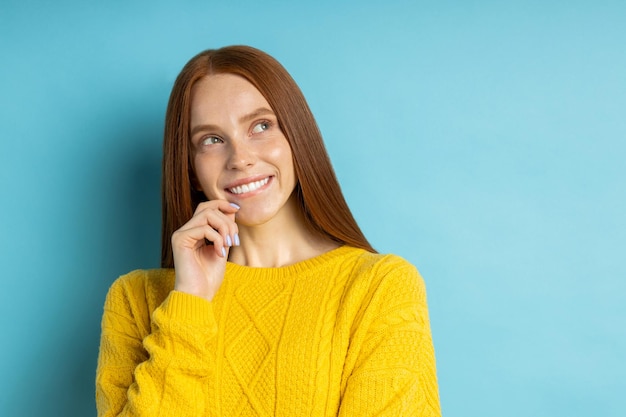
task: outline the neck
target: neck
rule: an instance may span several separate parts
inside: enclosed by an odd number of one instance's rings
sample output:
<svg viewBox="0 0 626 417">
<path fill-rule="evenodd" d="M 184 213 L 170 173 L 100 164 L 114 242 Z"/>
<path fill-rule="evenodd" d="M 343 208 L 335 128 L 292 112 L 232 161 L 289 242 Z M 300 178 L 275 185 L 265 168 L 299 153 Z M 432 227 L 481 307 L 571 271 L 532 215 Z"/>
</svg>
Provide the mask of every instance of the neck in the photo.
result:
<svg viewBox="0 0 626 417">
<path fill-rule="evenodd" d="M 241 265 L 255 267 L 278 267 L 290 265 L 322 254 L 338 247 L 340 244 L 319 233 L 309 229 L 293 195 L 283 210 L 281 216 L 261 225 L 249 226 L 239 225 L 240 246 L 230 248 L 229 261 Z"/>
</svg>

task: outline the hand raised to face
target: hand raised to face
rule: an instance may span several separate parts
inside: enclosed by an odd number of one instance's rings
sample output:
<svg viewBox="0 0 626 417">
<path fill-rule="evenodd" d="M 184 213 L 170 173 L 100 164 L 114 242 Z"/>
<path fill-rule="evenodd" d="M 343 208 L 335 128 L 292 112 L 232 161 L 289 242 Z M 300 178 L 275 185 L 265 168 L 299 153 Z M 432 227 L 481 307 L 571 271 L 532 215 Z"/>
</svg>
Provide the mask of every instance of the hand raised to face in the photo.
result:
<svg viewBox="0 0 626 417">
<path fill-rule="evenodd" d="M 210 301 L 218 290 L 223 280 L 228 253 L 230 247 L 239 245 L 239 239 L 238 228 L 235 222 L 235 215 L 239 209 L 237 205 L 224 200 L 214 200 L 201 203 L 197 208 L 192 218 L 172 235 L 172 245 L 176 278 L 174 289 L 204 298 Z"/>
</svg>

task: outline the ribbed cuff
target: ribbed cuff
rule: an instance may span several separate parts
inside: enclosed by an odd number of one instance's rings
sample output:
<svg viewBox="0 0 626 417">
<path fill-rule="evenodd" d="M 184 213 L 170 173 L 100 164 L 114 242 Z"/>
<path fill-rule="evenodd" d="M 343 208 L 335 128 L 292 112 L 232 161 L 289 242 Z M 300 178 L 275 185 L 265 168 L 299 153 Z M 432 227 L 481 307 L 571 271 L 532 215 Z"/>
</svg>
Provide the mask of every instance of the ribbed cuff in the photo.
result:
<svg viewBox="0 0 626 417">
<path fill-rule="evenodd" d="M 178 291 L 172 290 L 161 306 L 162 311 L 173 323 L 177 323 L 183 326 L 197 326 L 206 329 L 217 329 L 217 325 L 214 314 L 212 303 L 200 297 Z"/>
</svg>

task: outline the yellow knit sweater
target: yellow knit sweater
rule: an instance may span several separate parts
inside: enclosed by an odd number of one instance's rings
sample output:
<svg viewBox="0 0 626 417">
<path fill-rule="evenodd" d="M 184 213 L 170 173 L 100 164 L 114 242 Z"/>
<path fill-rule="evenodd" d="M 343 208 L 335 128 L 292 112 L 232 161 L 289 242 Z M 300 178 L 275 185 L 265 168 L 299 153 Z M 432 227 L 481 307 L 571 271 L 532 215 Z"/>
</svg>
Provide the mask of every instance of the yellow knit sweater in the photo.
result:
<svg viewBox="0 0 626 417">
<path fill-rule="evenodd" d="M 98 416 L 230 416 L 356 416 L 440 416 L 434 353 L 429 324 L 424 283 L 415 268 L 398 256 L 372 254 L 362 250 L 344 246 L 312 259 L 282 268 L 254 268 L 228 263 L 223 284 L 212 302 L 173 289 L 174 270 L 134 271 L 118 279 L 111 287 L 105 302 L 96 383 Z"/>
</svg>

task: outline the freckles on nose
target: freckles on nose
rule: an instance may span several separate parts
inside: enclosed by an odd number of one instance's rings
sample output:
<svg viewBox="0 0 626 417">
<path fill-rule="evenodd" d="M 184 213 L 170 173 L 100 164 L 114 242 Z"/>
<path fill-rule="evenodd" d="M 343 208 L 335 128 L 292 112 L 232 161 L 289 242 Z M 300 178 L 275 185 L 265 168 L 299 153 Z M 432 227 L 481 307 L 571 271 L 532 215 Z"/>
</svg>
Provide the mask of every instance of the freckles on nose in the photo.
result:
<svg viewBox="0 0 626 417">
<path fill-rule="evenodd" d="M 237 145 L 232 148 L 229 158 L 229 166 L 234 167 L 239 167 L 251 165 L 254 161 L 254 156 L 252 152 L 244 145 Z"/>
</svg>

